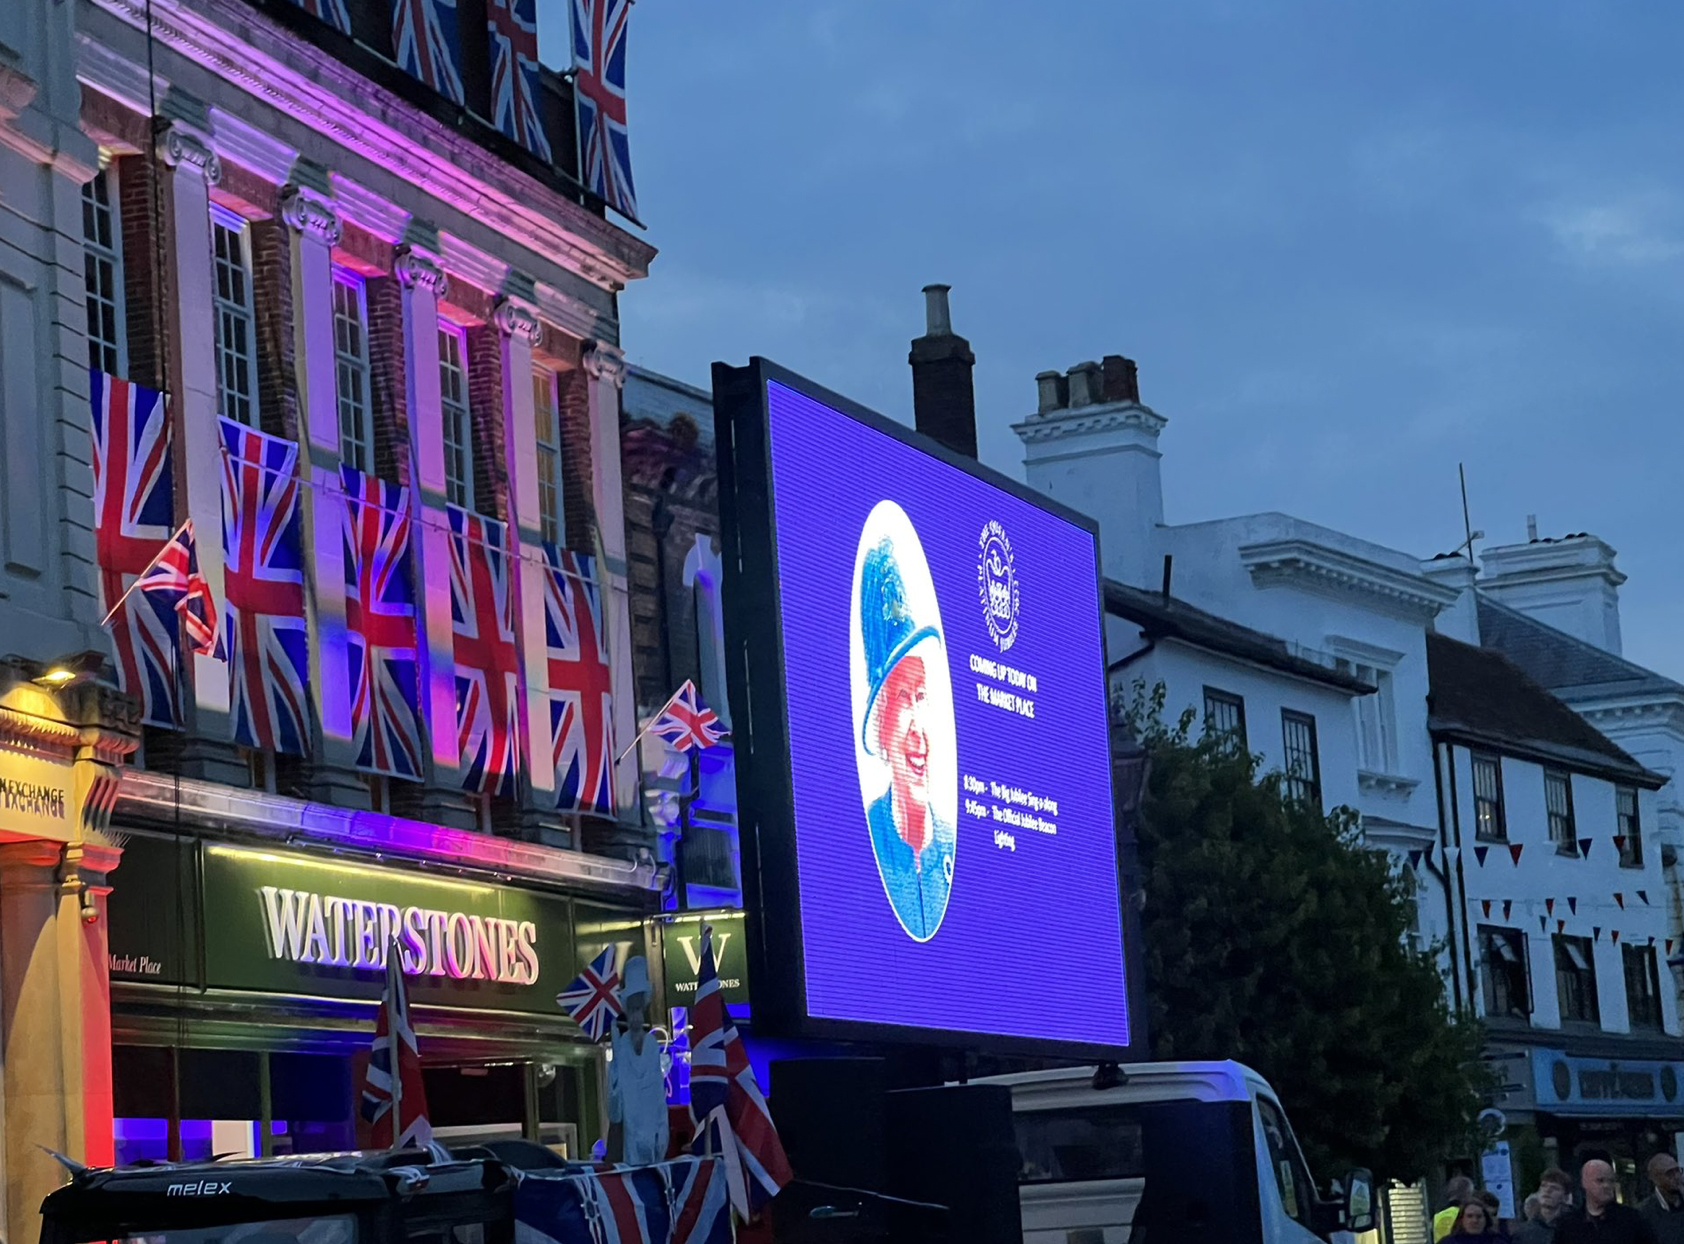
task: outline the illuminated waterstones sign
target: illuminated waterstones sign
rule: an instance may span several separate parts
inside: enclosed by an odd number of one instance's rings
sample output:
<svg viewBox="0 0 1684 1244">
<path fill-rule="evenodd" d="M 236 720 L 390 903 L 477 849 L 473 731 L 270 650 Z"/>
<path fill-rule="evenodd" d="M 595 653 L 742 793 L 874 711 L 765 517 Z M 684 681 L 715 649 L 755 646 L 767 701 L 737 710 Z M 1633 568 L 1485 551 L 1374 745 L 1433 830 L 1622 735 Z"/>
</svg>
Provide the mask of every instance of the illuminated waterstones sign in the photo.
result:
<svg viewBox="0 0 1684 1244">
<path fill-rule="evenodd" d="M 405 974 L 521 985 L 534 985 L 540 973 L 536 923 L 426 907 L 397 905 L 264 885 L 258 889 L 272 959 L 377 972 L 385 970 L 387 948 L 398 939 Z"/>
</svg>

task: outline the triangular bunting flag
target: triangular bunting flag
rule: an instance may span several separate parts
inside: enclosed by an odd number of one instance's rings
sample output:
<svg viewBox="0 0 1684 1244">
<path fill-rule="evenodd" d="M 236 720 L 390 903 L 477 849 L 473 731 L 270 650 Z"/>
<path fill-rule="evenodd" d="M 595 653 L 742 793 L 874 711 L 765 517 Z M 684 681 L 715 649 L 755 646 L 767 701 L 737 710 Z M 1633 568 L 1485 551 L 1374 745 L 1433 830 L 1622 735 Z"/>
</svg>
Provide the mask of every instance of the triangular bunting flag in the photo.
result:
<svg viewBox="0 0 1684 1244">
<path fill-rule="evenodd" d="M 1476 846 L 1474 849 L 1478 865 L 1482 868 L 1485 864 L 1489 850 L 1488 846 Z"/>
<path fill-rule="evenodd" d="M 1540 929 L 1541 933 L 1547 932 L 1547 916 L 1540 916 Z"/>
<path fill-rule="evenodd" d="M 1648 945 L 1652 947 L 1654 944 L 1656 939 L 1654 935 L 1650 935 L 1648 939 Z"/>
<path fill-rule="evenodd" d="M 1623 893 L 1621 892 L 1614 892 L 1613 897 L 1617 905 L 1622 911 L 1625 907 Z"/>
<path fill-rule="evenodd" d="M 1524 848 L 1524 844 L 1510 844 L 1509 849 L 1513 863 L 1518 866 Z"/>
<path fill-rule="evenodd" d="M 1638 890 L 1636 893 L 1639 899 L 1647 906 L 1650 902 L 1646 890 Z"/>
<path fill-rule="evenodd" d="M 1553 916 L 1554 909 L 1556 901 L 1554 898 L 1547 898 L 1545 901 L 1547 916 Z"/>
<path fill-rule="evenodd" d="M 1588 837 L 1579 839 L 1579 847 L 1581 857 L 1587 857 L 1593 841 L 1593 839 Z"/>
<path fill-rule="evenodd" d="M 1482 900 L 1482 908 L 1484 916 L 1488 918 L 1490 917 L 1492 906 L 1492 900 Z"/>
<path fill-rule="evenodd" d="M 1573 896 L 1569 896 L 1567 900 L 1571 913 L 1575 915 L 1577 914 L 1577 898 Z"/>
<path fill-rule="evenodd" d="M 1611 930 L 1611 940 L 1613 944 L 1618 944 L 1620 935 L 1618 930 Z"/>
<path fill-rule="evenodd" d="M 1670 957 L 1674 943 L 1674 939 L 1668 938 L 1665 942 L 1665 953 Z"/>
<path fill-rule="evenodd" d="M 1557 920 L 1558 935 L 1564 932 L 1565 924 L 1565 920 Z"/>
<path fill-rule="evenodd" d="M 1410 868 L 1418 870 L 1421 865 L 1423 857 L 1423 851 L 1419 849 L 1414 849 L 1407 852 Z"/>
<path fill-rule="evenodd" d="M 1510 919 L 1513 906 L 1513 900 L 1504 900 L 1503 905 L 1503 918 L 1506 920 Z"/>
<path fill-rule="evenodd" d="M 1599 941 L 1602 929 L 1601 926 L 1593 926 L 1593 940 Z"/>
<path fill-rule="evenodd" d="M 1613 841 L 1617 851 L 1623 854 L 1625 850 L 1625 844 L 1627 840 L 1625 836 L 1614 836 Z"/>
</svg>

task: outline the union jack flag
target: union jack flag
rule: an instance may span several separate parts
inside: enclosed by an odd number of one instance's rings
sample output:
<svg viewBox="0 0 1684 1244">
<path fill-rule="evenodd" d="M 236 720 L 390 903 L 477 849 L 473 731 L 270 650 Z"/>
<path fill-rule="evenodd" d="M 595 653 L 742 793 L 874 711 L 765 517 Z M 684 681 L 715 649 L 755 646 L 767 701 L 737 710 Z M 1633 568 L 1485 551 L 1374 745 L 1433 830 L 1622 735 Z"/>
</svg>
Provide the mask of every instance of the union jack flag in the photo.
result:
<svg viewBox="0 0 1684 1244">
<path fill-rule="evenodd" d="M 96 560 L 99 568 L 102 613 L 109 612 L 137 576 L 145 571 L 173 529 L 173 493 L 168 410 L 162 393 L 94 370 L 90 374 Z M 119 685 L 140 700 L 144 722 L 172 728 L 178 724 L 175 670 L 179 657 L 179 634 L 173 604 L 131 592 L 109 620 Z"/>
<path fill-rule="evenodd" d="M 345 0 L 293 0 L 296 4 L 307 12 L 347 35 L 352 33 L 351 20 Z"/>
<path fill-rule="evenodd" d="M 623 1010 L 617 994 L 620 978 L 616 965 L 616 948 L 610 944 L 556 997 L 557 1005 L 574 1020 L 593 1042 L 600 1041 L 607 1035 L 614 1020 Z"/>
<path fill-rule="evenodd" d="M 538 111 L 539 71 L 536 24 L 536 0 L 487 0 L 487 20 L 492 68 L 492 101 L 494 122 L 500 130 L 549 162 L 552 158 L 551 148 Z"/>
<path fill-rule="evenodd" d="M 546 634 L 553 752 L 558 809 L 613 814 L 615 810 L 613 774 L 615 755 L 612 713 L 612 687 L 599 584 L 595 577 L 594 559 L 546 545 Z"/>
<path fill-rule="evenodd" d="M 460 57 L 461 48 L 456 0 L 392 0 L 393 20 L 393 44 L 397 63 L 410 74 L 434 90 L 460 104 L 464 101 Z"/>
<path fill-rule="evenodd" d="M 703 702 L 692 680 L 687 679 L 674 694 L 648 729 L 652 733 L 664 739 L 673 749 L 681 752 L 696 748 L 706 748 L 718 744 L 726 734 L 716 713 Z"/>
<path fill-rule="evenodd" d="M 361 1115 L 368 1125 L 371 1148 L 426 1148 L 433 1139 L 416 1036 L 411 1022 L 400 947 L 395 940 L 387 947 L 385 973 L 386 981 L 361 1097 Z M 393 1127 L 394 1095 L 400 1116 L 395 1141 Z"/>
<path fill-rule="evenodd" d="M 518 660 L 514 626 L 508 543 L 505 524 L 453 506 L 447 506 L 451 535 L 451 595 L 456 671 L 456 713 L 463 789 L 498 795 L 512 790 L 517 766 Z"/>
<path fill-rule="evenodd" d="M 149 568 L 133 583 L 132 592 L 145 594 L 174 610 L 181 618 L 195 654 L 227 659 L 217 627 L 215 602 L 209 587 L 200 570 L 193 527 L 189 518 L 159 553 Z"/>
<path fill-rule="evenodd" d="M 582 181 L 591 191 L 628 218 L 637 220 L 637 207 L 629 156 L 626 99 L 626 27 L 632 0 L 571 0 L 575 100 Z"/>
<path fill-rule="evenodd" d="M 793 1179 L 792 1171 L 739 1034 L 722 998 L 712 943 L 712 926 L 704 926 L 697 992 L 692 1006 L 691 1113 L 696 1128 L 695 1153 L 723 1155 L 732 1209 L 745 1221 Z"/>
<path fill-rule="evenodd" d="M 360 769 L 413 780 L 421 779 L 423 755 L 418 707 L 417 626 L 411 563 L 411 525 L 407 489 L 342 465 L 339 471 L 345 495 L 344 529 L 345 545 L 347 658 L 351 689 L 353 744 Z"/>
<path fill-rule="evenodd" d="M 551 1244 L 587 1240 L 608 1244 L 731 1244 L 733 1237 L 724 1166 L 719 1159 L 688 1157 L 655 1165 L 608 1167 L 586 1172 L 538 1171 L 524 1172 L 514 1191 L 515 1235 L 520 1244 Z"/>
<path fill-rule="evenodd" d="M 223 418 L 221 424 L 224 475 L 222 500 L 227 630 L 231 642 L 230 667 L 231 712 L 236 742 L 246 747 L 304 755 L 308 749 L 308 652 L 301 547 L 296 445 Z"/>
</svg>

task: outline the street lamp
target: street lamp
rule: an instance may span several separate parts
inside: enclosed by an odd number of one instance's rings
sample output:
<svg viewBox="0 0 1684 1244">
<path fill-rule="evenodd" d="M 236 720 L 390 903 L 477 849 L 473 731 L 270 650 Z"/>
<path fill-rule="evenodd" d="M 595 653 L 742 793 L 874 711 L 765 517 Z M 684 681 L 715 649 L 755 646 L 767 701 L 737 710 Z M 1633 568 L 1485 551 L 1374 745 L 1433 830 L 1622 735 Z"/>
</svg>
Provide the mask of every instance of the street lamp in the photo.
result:
<svg viewBox="0 0 1684 1244">
<path fill-rule="evenodd" d="M 31 679 L 35 684 L 57 691 L 89 680 L 96 676 L 104 661 L 104 654 L 96 650 L 87 650 L 68 657 L 61 658 L 47 663 L 45 668 Z"/>
</svg>

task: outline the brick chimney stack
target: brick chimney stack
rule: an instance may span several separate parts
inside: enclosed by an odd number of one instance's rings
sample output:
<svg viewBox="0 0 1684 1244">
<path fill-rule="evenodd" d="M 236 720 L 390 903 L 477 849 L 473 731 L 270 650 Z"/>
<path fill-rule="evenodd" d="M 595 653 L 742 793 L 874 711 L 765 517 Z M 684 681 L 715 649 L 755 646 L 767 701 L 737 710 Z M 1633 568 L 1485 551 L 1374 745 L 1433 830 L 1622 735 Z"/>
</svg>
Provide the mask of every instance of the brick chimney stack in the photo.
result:
<svg viewBox="0 0 1684 1244">
<path fill-rule="evenodd" d="M 923 288 L 926 301 L 926 334 L 911 341 L 909 360 L 913 375 L 913 398 L 916 428 L 954 451 L 974 459 L 977 455 L 975 404 L 972 374 L 975 358 L 968 341 L 952 332 L 948 301 L 949 285 L 933 284 Z"/>
</svg>

